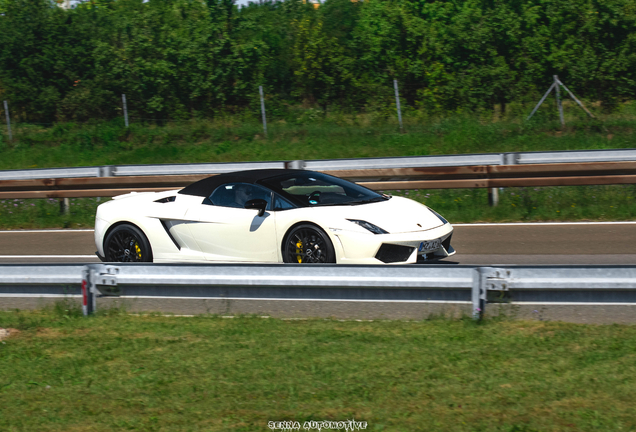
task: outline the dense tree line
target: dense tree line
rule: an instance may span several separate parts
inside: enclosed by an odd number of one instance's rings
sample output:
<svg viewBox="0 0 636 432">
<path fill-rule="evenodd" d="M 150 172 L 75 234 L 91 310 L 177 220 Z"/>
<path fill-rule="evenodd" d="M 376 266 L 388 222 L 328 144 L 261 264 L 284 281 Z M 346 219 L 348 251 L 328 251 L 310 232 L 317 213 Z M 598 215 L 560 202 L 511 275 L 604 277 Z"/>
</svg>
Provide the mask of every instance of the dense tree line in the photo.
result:
<svg viewBox="0 0 636 432">
<path fill-rule="evenodd" d="M 179 119 L 258 109 L 258 85 L 263 85 L 272 108 L 294 105 L 357 110 L 390 104 L 393 79 L 398 79 L 405 104 L 432 112 L 465 109 L 490 109 L 496 104 L 533 100 L 549 86 L 555 73 L 582 97 L 599 101 L 609 109 L 623 99 L 632 99 L 636 86 L 636 0 L 363 0 L 325 0 L 318 9 L 299 0 L 266 1 L 239 8 L 230 0 L 94 0 L 68 11 L 57 7 L 54 0 L 0 0 L 0 99 L 9 99 L 15 115 L 24 121 L 47 122 L 120 116 L 122 92 L 128 97 L 132 114 L 139 117 Z"/>
</svg>

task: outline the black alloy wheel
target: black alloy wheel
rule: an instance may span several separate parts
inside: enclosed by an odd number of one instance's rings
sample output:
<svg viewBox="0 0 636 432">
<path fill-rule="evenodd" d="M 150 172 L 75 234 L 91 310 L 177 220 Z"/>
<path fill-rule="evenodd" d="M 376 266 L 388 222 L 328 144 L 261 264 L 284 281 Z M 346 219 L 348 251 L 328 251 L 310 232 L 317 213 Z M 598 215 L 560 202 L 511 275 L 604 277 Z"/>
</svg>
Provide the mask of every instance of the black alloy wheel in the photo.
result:
<svg viewBox="0 0 636 432">
<path fill-rule="evenodd" d="M 114 228 L 107 236 L 104 242 L 104 249 L 105 257 L 107 262 L 152 262 L 153 259 L 151 247 L 147 238 L 140 229 L 135 226 L 128 224 L 123 224 Z"/>
<path fill-rule="evenodd" d="M 313 225 L 307 224 L 302 224 L 291 230 L 286 237 L 283 249 L 283 261 L 286 263 L 336 263 L 335 254 L 333 246 L 327 234 L 321 229 Z"/>
</svg>

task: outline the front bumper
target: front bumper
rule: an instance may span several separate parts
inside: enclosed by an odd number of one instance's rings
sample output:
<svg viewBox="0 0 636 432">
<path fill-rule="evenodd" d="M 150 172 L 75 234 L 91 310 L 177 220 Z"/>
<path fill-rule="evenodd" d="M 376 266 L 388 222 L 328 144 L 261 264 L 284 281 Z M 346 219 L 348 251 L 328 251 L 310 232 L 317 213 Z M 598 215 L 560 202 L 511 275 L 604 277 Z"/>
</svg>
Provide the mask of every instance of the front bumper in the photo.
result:
<svg viewBox="0 0 636 432">
<path fill-rule="evenodd" d="M 445 224 L 434 229 L 396 234 L 381 234 L 377 235 L 347 231 L 333 232 L 342 248 L 341 254 L 338 258 L 338 263 L 355 264 L 415 264 L 418 260 L 418 256 L 422 260 L 438 259 L 453 255 L 455 251 L 450 244 L 453 229 L 451 224 Z"/>
</svg>

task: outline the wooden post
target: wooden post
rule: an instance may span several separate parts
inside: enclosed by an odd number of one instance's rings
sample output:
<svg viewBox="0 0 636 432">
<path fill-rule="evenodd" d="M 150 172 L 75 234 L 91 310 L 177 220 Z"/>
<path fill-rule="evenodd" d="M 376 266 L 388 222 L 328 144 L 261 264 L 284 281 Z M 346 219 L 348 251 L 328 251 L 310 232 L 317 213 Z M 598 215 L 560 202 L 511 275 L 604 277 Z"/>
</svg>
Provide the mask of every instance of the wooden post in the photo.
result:
<svg viewBox="0 0 636 432">
<path fill-rule="evenodd" d="M 259 90 L 261 106 L 262 118 L 264 133 L 266 139 L 268 136 L 267 129 L 266 114 L 264 101 L 264 97 L 263 90 L 262 86 L 259 86 Z"/>
<path fill-rule="evenodd" d="M 124 111 L 125 127 L 128 128 L 129 126 L 129 122 L 127 108 L 126 95 L 124 94 L 122 94 L 123 110 Z"/>
<path fill-rule="evenodd" d="M 395 92 L 396 104 L 398 118 L 400 130 L 401 133 L 404 133 L 403 125 L 402 120 L 400 103 L 398 85 L 398 83 L 396 79 L 394 79 L 394 88 Z"/>
<path fill-rule="evenodd" d="M 559 81 L 557 75 L 554 75 L 554 82 L 553 86 L 555 87 L 556 93 L 557 105 L 559 113 L 560 121 L 563 129 L 563 127 L 565 127 L 564 117 L 560 91 Z"/>
<path fill-rule="evenodd" d="M 6 118 L 6 124 L 7 122 L 9 140 L 11 141 L 12 139 L 12 134 L 10 121 L 10 117 L 7 100 L 4 100 L 4 107 Z"/>
</svg>

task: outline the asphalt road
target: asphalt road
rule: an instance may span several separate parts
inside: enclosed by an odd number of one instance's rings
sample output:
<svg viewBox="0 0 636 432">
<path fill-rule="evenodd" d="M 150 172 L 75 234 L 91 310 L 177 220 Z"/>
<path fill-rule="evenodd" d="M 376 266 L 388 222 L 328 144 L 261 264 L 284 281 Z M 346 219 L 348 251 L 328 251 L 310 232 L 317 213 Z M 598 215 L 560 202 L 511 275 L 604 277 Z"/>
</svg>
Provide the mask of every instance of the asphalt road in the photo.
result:
<svg viewBox="0 0 636 432">
<path fill-rule="evenodd" d="M 451 263 L 482 265 L 513 264 L 627 264 L 636 265 L 636 222 L 628 223 L 573 223 L 481 224 L 456 225 L 452 243 L 458 253 L 444 261 Z M 53 230 L 17 231 L 0 231 L 0 263 L 69 263 L 100 262 L 94 255 L 95 249 L 92 230 Z"/>
</svg>

